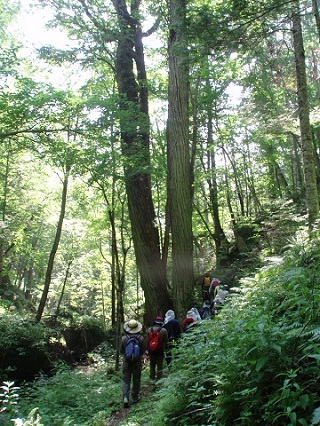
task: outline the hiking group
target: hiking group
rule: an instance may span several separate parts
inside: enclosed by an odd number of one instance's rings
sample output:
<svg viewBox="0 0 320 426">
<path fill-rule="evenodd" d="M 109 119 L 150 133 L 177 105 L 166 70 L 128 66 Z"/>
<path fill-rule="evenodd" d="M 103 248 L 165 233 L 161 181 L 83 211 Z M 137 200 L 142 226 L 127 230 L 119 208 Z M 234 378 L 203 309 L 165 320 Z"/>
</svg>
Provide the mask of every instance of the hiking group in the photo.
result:
<svg viewBox="0 0 320 426">
<path fill-rule="evenodd" d="M 132 405 L 138 402 L 141 383 L 141 372 L 144 359 L 149 359 L 150 367 L 150 379 L 153 380 L 161 379 L 163 374 L 164 360 L 169 368 L 172 357 L 172 351 L 181 334 L 181 330 L 180 323 L 175 318 L 175 314 L 173 310 L 168 310 L 164 319 L 159 316 L 156 317 L 152 326 L 147 329 L 147 339 L 145 339 L 142 333 L 142 324 L 133 318 L 124 324 L 124 328 L 125 334 L 121 337 L 120 352 L 123 356 L 122 370 L 123 376 L 122 392 L 123 398 L 123 404 L 125 408 L 129 408 L 130 389 L 132 381 L 131 396 Z"/>
<path fill-rule="evenodd" d="M 225 300 L 229 293 L 229 287 L 222 281 L 218 278 L 214 277 L 211 280 L 210 274 L 206 273 L 202 280 L 202 295 L 203 303 L 202 307 L 199 311 L 202 319 L 204 319 L 214 314 L 218 314 L 219 309 L 224 304 Z"/>
<path fill-rule="evenodd" d="M 131 404 L 138 403 L 141 384 L 141 378 L 142 366 L 148 359 L 150 366 L 150 378 L 152 381 L 163 378 L 164 360 L 169 369 L 172 358 L 172 350 L 177 344 L 182 332 L 185 333 L 191 328 L 197 326 L 198 322 L 211 316 L 218 313 L 218 307 L 224 304 L 225 299 L 228 293 L 228 287 L 222 283 L 219 279 L 215 278 L 211 280 L 209 275 L 210 284 L 205 286 L 203 278 L 202 287 L 203 305 L 199 310 L 193 306 L 187 313 L 181 324 L 175 317 L 175 313 L 172 309 L 167 311 L 164 318 L 157 316 L 154 320 L 152 326 L 148 328 L 146 338 L 142 334 L 142 324 L 135 319 L 131 319 L 124 324 L 124 334 L 121 338 L 120 347 L 120 352 L 123 356 L 122 371 L 122 388 L 123 404 L 124 408 L 128 408 L 130 399 L 130 389 L 131 391 Z M 206 274 L 204 278 L 208 277 Z"/>
</svg>

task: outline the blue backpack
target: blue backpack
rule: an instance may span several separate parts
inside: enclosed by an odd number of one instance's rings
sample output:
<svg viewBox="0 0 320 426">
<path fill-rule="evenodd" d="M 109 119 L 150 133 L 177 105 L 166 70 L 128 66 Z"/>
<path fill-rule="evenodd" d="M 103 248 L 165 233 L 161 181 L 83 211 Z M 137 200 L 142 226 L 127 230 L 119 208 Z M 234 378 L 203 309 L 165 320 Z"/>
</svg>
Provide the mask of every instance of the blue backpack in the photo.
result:
<svg viewBox="0 0 320 426">
<path fill-rule="evenodd" d="M 137 336 L 131 335 L 133 336 L 128 336 L 128 338 L 125 349 L 125 359 L 130 363 L 135 362 L 140 360 L 140 347 L 139 336 L 135 335 Z"/>
</svg>

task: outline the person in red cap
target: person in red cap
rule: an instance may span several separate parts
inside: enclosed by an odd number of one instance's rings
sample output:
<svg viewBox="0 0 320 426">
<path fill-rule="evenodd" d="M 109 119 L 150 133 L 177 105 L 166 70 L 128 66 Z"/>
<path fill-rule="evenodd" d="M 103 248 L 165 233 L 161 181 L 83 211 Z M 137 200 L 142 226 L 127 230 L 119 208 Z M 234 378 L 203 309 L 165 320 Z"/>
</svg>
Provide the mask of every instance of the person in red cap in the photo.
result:
<svg viewBox="0 0 320 426">
<path fill-rule="evenodd" d="M 168 345 L 168 334 L 167 330 L 163 326 L 163 317 L 157 316 L 154 320 L 154 325 L 148 329 L 147 347 L 147 351 L 150 361 L 150 379 L 154 380 L 162 378 L 164 358 Z"/>
</svg>

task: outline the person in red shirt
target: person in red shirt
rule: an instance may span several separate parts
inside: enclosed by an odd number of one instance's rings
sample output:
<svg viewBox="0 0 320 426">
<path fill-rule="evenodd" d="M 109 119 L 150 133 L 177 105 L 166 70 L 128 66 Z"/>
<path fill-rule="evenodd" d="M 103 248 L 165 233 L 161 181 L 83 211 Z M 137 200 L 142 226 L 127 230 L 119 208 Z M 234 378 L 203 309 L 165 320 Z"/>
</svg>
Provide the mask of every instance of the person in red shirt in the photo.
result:
<svg viewBox="0 0 320 426">
<path fill-rule="evenodd" d="M 189 330 L 191 328 L 197 326 L 197 322 L 199 319 L 194 310 L 189 310 L 186 316 L 182 322 L 181 327 L 182 331 L 185 332 Z"/>
</svg>

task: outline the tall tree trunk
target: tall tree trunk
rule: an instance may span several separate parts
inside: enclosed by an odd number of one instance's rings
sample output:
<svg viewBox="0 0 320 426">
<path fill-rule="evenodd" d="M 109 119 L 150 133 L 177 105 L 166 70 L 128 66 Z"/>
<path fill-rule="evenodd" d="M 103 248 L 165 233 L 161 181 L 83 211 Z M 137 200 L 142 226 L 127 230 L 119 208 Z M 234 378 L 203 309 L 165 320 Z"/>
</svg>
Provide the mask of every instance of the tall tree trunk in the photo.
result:
<svg viewBox="0 0 320 426">
<path fill-rule="evenodd" d="M 293 172 L 292 170 L 293 192 L 293 201 L 297 203 L 301 204 L 302 195 L 305 191 L 303 185 L 304 185 L 303 178 L 302 167 L 300 155 L 299 139 L 297 135 L 291 132 L 292 142 L 292 164 Z"/>
<path fill-rule="evenodd" d="M 60 213 L 55 236 L 52 248 L 49 256 L 47 268 L 45 276 L 45 280 L 44 287 L 40 301 L 36 316 L 36 321 L 41 321 L 47 299 L 50 286 L 51 282 L 52 274 L 54 263 L 55 256 L 59 246 L 61 236 L 62 228 L 66 210 L 67 195 L 68 189 L 68 184 L 70 168 L 71 167 L 67 166 L 63 182 L 62 198 L 61 199 Z"/>
<path fill-rule="evenodd" d="M 190 169 L 190 155 L 188 131 L 189 127 L 188 104 L 188 80 L 189 76 L 188 61 L 188 53 L 184 31 L 186 8 L 186 2 L 182 0 L 170 0 L 170 27 L 168 51 L 169 69 L 168 117 L 167 130 L 168 154 L 168 178 L 171 226 L 172 232 L 172 279 L 175 308 L 181 317 L 189 307 L 193 297 L 193 251 L 192 228 L 192 185 Z"/>
<path fill-rule="evenodd" d="M 213 141 L 209 142 L 209 144 L 212 147 L 208 153 L 208 164 L 210 168 L 209 172 L 211 177 L 207 179 L 209 190 L 209 195 L 213 220 L 214 228 L 214 239 L 216 251 L 216 261 L 218 267 L 221 261 L 227 257 L 229 251 L 230 245 L 229 241 L 228 241 L 221 225 L 219 213 L 218 194 L 218 190 L 216 169 L 215 150 L 213 146 Z M 209 118 L 208 127 L 208 140 L 212 139 L 212 119 Z"/>
<path fill-rule="evenodd" d="M 308 216 L 309 226 L 311 227 L 318 215 L 319 211 L 319 201 L 317 187 L 315 166 L 313 154 L 312 134 L 309 116 L 309 106 L 307 82 L 305 56 L 302 31 L 299 0 L 295 0 L 294 5 L 294 10 L 292 16 L 292 27 L 294 47 L 296 71 L 297 89 L 299 112 L 300 129 L 301 137 L 303 162 L 306 192 L 306 204 L 308 212 Z"/>
<path fill-rule="evenodd" d="M 9 272 L 7 268 L 7 256 L 9 251 L 15 246 L 13 242 L 7 249 L 5 246 L 6 237 L 5 236 L 5 226 L 7 219 L 7 213 L 6 215 L 7 207 L 8 185 L 10 166 L 11 144 L 9 139 L 8 144 L 5 140 L 6 146 L 4 152 L 5 171 L 4 176 L 2 176 L 3 187 L 2 190 L 2 197 L 0 208 L 2 213 L 1 216 L 1 220 L 2 224 L 0 232 L 1 232 L 0 237 L 0 290 L 1 294 L 10 285 L 10 281 Z"/>
<path fill-rule="evenodd" d="M 70 270 L 73 260 L 69 260 L 67 266 L 64 279 L 62 288 L 58 302 L 56 309 L 56 311 L 54 317 L 54 322 L 55 324 L 60 313 L 60 310 L 62 302 L 65 292 L 65 290 L 67 282 L 69 276 Z"/>
<path fill-rule="evenodd" d="M 235 246 L 232 251 L 229 250 L 228 256 L 224 258 L 220 259 L 220 266 L 224 264 L 230 263 L 230 258 L 234 257 L 235 252 L 241 253 L 247 251 L 247 246 L 245 242 L 241 236 L 238 231 L 237 220 L 236 216 L 233 209 L 231 199 L 232 188 L 229 182 L 227 163 L 227 151 L 223 146 L 223 154 L 225 166 L 225 179 L 226 197 L 226 201 L 231 219 L 232 227 L 234 235 L 235 241 Z M 230 156 L 229 159 L 230 161 Z"/>
<path fill-rule="evenodd" d="M 312 0 L 312 4 L 313 10 L 314 15 L 316 24 L 318 38 L 319 44 L 320 42 L 320 20 L 319 13 L 318 0 Z"/>
<path fill-rule="evenodd" d="M 209 78 L 206 78 L 206 90 L 209 94 L 206 109 L 208 119 L 207 124 L 207 131 L 208 135 L 207 139 L 208 153 L 207 155 L 208 171 L 209 176 L 207 180 L 209 191 L 214 228 L 214 239 L 216 251 L 216 263 L 218 267 L 222 260 L 226 258 L 230 248 L 230 244 L 227 239 L 221 224 L 219 213 L 218 192 L 218 188 L 216 166 L 216 159 L 213 132 L 213 126 L 214 115 L 217 123 L 218 119 L 218 115 L 216 107 L 213 103 L 214 96 L 212 94 L 212 90 Z M 208 56 L 206 60 L 208 68 L 209 66 Z"/>
<path fill-rule="evenodd" d="M 125 159 L 124 168 L 128 201 L 128 207 L 137 264 L 141 279 L 141 284 L 145 297 L 146 319 L 150 324 L 156 314 L 163 314 L 171 306 L 171 302 L 168 291 L 168 283 L 165 270 L 161 260 L 159 236 L 155 218 L 155 213 L 151 190 L 150 167 L 149 138 L 148 89 L 144 61 L 144 57 L 141 28 L 137 20 L 138 12 L 137 8 L 138 2 L 132 5 L 132 17 L 128 11 L 124 0 L 112 0 L 116 9 L 121 35 L 117 45 L 116 67 L 116 76 L 119 94 L 121 138 L 122 142 L 122 151 Z M 134 60 L 137 70 L 137 80 L 134 71 Z"/>
</svg>

